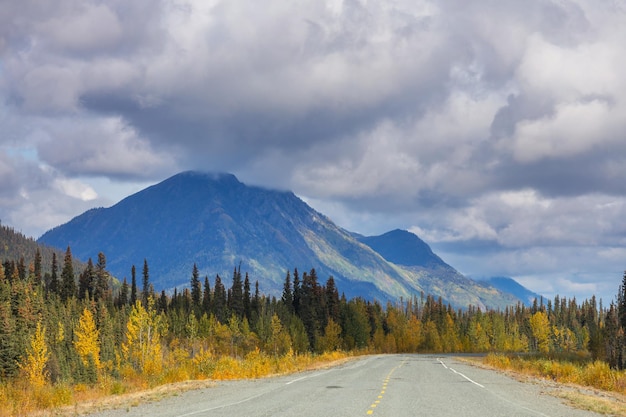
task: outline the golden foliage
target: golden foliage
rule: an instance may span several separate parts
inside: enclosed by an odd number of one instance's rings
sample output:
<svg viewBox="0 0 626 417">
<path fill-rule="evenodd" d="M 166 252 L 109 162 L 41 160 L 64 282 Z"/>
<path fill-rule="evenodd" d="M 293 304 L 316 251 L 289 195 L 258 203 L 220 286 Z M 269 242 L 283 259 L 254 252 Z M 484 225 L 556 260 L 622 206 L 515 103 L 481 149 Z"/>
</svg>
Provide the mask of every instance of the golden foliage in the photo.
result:
<svg viewBox="0 0 626 417">
<path fill-rule="evenodd" d="M 100 348 L 99 331 L 96 326 L 93 316 L 90 310 L 85 308 L 80 317 L 79 322 L 74 332 L 75 337 L 74 346 L 82 361 L 85 366 L 89 366 L 90 359 L 97 369 L 101 369 L 102 365 L 100 361 Z"/>
<path fill-rule="evenodd" d="M 535 343 L 534 349 L 542 353 L 548 353 L 550 349 L 550 336 L 551 330 L 549 320 L 546 314 L 542 311 L 539 311 L 532 315 L 529 321 L 533 338 Z"/>
<path fill-rule="evenodd" d="M 122 344 L 122 350 L 126 358 L 137 371 L 149 375 L 155 375 L 161 372 L 162 368 L 162 352 L 161 339 L 162 333 L 165 327 L 165 323 L 157 313 L 153 307 L 153 302 L 151 298 L 146 310 L 138 299 L 132 309 L 127 322 L 126 342 Z"/>
<path fill-rule="evenodd" d="M 36 388 L 39 388 L 44 386 L 48 378 L 48 373 L 45 368 L 50 355 L 45 338 L 46 329 L 38 321 L 35 333 L 31 336 L 27 351 L 26 356 L 19 365 L 22 370 L 25 374 L 30 385 Z"/>
</svg>

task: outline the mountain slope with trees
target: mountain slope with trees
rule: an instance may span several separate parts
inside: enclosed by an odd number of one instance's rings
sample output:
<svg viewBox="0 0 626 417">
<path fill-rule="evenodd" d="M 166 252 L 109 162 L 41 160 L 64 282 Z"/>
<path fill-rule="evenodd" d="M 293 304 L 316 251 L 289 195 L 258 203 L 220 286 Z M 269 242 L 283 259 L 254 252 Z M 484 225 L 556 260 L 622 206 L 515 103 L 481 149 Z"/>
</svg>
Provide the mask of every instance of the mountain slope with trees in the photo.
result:
<svg viewBox="0 0 626 417">
<path fill-rule="evenodd" d="M 326 277 L 332 276 L 349 296 L 362 296 L 369 299 L 394 300 L 424 293 L 439 296 L 456 306 L 465 307 L 469 305 L 499 307 L 516 303 L 518 299 L 491 288 L 486 288 L 464 277 L 433 254 L 425 243 L 408 249 L 404 256 L 413 261 L 410 265 L 399 265 L 373 249 L 372 244 L 384 238 L 358 238 L 313 209 L 292 193 L 247 186 L 236 179 L 233 175 L 184 172 L 126 198 L 110 208 L 93 209 L 44 234 L 38 241 L 57 247 L 71 247 L 76 257 L 86 259 L 102 251 L 110 259 L 109 270 L 120 279 L 129 276 L 132 265 L 141 266 L 146 259 L 149 263 L 151 281 L 156 289 L 171 289 L 187 284 L 185 273 L 196 263 L 201 276 L 228 275 L 233 267 L 240 265 L 259 281 L 265 293 L 280 295 L 284 272 L 295 265 L 304 270 L 316 268 L 319 276 Z M 396 233 L 386 244 L 393 246 L 392 240 L 418 238 L 408 232 Z M 421 255 L 428 261 L 422 264 Z"/>
</svg>

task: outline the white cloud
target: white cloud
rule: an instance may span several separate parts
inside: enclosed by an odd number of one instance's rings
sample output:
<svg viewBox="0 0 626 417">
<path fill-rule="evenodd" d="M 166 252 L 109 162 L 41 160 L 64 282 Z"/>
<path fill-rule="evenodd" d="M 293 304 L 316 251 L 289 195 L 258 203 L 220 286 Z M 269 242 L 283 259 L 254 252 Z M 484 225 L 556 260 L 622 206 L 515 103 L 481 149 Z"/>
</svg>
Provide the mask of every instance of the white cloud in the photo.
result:
<svg viewBox="0 0 626 417">
<path fill-rule="evenodd" d="M 78 180 L 72 179 L 59 178 L 54 181 L 54 187 L 57 188 L 62 192 L 68 196 L 84 201 L 88 201 L 95 200 L 98 196 L 95 190 L 90 186 Z"/>
</svg>

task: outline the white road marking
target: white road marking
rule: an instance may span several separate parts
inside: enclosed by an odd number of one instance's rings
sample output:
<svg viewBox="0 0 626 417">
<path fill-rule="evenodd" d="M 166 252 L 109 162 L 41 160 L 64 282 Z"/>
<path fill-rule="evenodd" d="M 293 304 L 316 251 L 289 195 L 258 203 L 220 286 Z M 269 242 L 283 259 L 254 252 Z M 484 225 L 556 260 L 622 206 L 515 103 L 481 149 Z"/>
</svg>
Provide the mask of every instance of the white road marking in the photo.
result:
<svg viewBox="0 0 626 417">
<path fill-rule="evenodd" d="M 461 373 L 451 368 L 448 368 L 454 373 L 459 375 L 468 381 L 482 388 L 486 388 L 484 386 L 474 381 L 468 377 Z"/>
<path fill-rule="evenodd" d="M 329 370 L 310 375 L 306 375 L 296 379 L 286 382 L 285 385 L 289 385 L 296 382 L 309 378 L 311 378 L 326 374 L 327 373 L 331 372 L 336 369 L 329 369 Z"/>
<path fill-rule="evenodd" d="M 486 388 L 484 386 L 474 381 L 465 375 L 457 371 L 452 368 L 450 368 L 443 362 L 441 358 L 437 358 L 437 360 L 444 368 L 449 370 L 462 377 L 468 381 L 482 388 Z"/>
</svg>

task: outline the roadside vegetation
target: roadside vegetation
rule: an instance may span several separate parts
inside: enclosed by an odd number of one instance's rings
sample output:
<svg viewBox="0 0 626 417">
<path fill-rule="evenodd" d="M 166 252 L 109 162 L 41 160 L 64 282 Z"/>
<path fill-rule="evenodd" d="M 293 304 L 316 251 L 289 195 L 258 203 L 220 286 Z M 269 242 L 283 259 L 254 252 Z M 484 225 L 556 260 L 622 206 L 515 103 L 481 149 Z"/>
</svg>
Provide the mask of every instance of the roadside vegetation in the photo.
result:
<svg viewBox="0 0 626 417">
<path fill-rule="evenodd" d="M 116 283 L 106 270 L 106 256 L 100 252 L 96 264 L 89 260 L 84 270 L 75 272 L 70 247 L 61 263 L 53 256 L 50 265 L 44 265 L 38 252 L 31 261 L 9 259 L 0 264 L 0 416 L 13 416 L 71 405 L 104 397 L 139 391 L 178 381 L 251 378 L 295 372 L 362 353 L 433 352 L 521 352 L 544 355 L 574 355 L 582 368 L 537 357 L 525 360 L 498 354 L 486 356 L 492 366 L 542 370 L 549 377 L 569 382 L 587 381 L 599 383 L 601 389 L 624 389 L 623 367 L 626 358 L 623 330 L 625 326 L 624 286 L 620 287 L 618 302 L 605 309 L 592 298 L 581 303 L 568 299 L 538 300 L 530 308 L 520 304 L 498 311 L 484 311 L 475 307 L 455 311 L 441 300 L 424 294 L 384 305 L 359 298 L 345 299 L 330 276 L 321 284 L 314 269 L 300 274 L 298 270 L 286 271 L 283 293 L 279 298 L 262 295 L 258 283 L 235 267 L 227 285 L 220 276 L 201 278 L 195 265 L 189 270 L 189 287 L 169 293 L 155 293 L 151 284 L 148 264 L 145 260 L 140 275 L 132 265 L 130 282 Z"/>
</svg>

